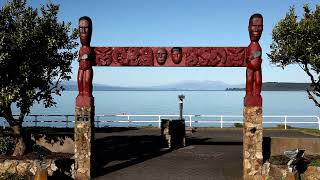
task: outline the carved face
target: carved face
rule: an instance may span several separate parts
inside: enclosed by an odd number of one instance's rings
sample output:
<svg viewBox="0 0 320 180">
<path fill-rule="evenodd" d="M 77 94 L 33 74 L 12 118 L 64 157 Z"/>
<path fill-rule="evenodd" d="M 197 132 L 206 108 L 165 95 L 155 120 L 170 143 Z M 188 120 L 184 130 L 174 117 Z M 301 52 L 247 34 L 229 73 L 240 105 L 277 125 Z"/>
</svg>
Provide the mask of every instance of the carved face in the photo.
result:
<svg viewBox="0 0 320 180">
<path fill-rule="evenodd" d="M 182 49 L 180 48 L 174 48 L 170 51 L 172 51 L 171 56 L 172 61 L 176 64 L 179 64 L 181 62 L 182 58 Z"/>
<path fill-rule="evenodd" d="M 249 23 L 248 29 L 250 37 L 250 40 L 253 41 L 259 41 L 260 38 L 263 30 L 263 19 L 259 17 L 253 17 L 251 21 Z"/>
<path fill-rule="evenodd" d="M 159 65 L 164 65 L 166 61 L 167 57 L 167 52 L 165 48 L 159 48 L 156 54 L 156 58 Z"/>
<path fill-rule="evenodd" d="M 86 20 L 80 20 L 79 22 L 79 26 L 80 40 L 82 45 L 85 46 L 90 46 L 91 36 L 92 28 L 91 30 L 90 22 Z"/>
</svg>

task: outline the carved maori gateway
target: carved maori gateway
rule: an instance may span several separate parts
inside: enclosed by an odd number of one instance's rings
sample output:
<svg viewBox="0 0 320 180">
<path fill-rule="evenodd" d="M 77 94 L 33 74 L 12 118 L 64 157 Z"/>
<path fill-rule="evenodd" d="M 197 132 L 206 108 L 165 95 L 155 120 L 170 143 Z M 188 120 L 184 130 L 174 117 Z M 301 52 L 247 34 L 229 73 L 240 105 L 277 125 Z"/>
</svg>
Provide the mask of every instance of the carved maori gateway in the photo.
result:
<svg viewBox="0 0 320 180">
<path fill-rule="evenodd" d="M 76 116 L 75 135 L 76 179 L 89 179 L 91 172 L 91 141 L 93 138 L 94 116 L 94 99 L 92 95 L 92 85 L 93 71 L 92 66 L 136 66 L 169 67 L 246 67 L 246 95 L 244 99 L 244 140 L 243 153 L 244 159 L 243 163 L 244 167 L 244 179 L 261 179 L 262 155 L 262 98 L 260 94 L 262 81 L 261 66 L 262 58 L 261 60 L 262 50 L 259 43 L 263 28 L 263 17 L 259 14 L 255 14 L 250 17 L 248 28 L 250 40 L 249 46 L 245 47 L 91 47 L 90 44 L 92 32 L 92 22 L 90 18 L 85 16 L 79 19 L 80 40 L 82 45 L 79 52 L 78 88 L 79 93 L 76 99 Z"/>
</svg>

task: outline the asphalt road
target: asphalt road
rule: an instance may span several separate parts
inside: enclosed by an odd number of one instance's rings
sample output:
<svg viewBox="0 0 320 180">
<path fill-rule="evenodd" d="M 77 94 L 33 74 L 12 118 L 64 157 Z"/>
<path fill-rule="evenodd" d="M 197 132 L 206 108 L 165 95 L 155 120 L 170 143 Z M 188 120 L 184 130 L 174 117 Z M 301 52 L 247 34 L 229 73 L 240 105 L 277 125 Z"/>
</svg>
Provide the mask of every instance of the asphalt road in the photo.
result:
<svg viewBox="0 0 320 180">
<path fill-rule="evenodd" d="M 96 139 L 95 143 L 97 158 L 95 164 L 97 164 L 95 180 L 189 180 L 233 180 L 242 179 L 242 129 L 198 129 L 197 132 L 187 134 L 187 146 L 177 150 L 171 151 L 162 148 L 160 133 L 160 129 L 137 129 L 134 128 L 130 129 L 119 129 L 118 132 L 100 132 L 95 134 Z M 300 132 L 289 130 L 264 130 L 264 136 L 283 137 L 314 137 Z"/>
</svg>

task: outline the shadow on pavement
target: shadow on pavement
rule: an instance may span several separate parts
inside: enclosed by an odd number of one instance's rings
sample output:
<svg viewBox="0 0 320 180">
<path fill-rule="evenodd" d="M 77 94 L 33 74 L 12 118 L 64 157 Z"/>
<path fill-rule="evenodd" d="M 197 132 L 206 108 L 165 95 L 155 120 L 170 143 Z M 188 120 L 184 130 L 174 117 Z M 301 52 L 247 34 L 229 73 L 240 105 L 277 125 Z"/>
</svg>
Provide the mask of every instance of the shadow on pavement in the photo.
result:
<svg viewBox="0 0 320 180">
<path fill-rule="evenodd" d="M 95 159 L 94 164 L 96 164 L 94 175 L 96 177 L 104 175 L 136 164 L 140 163 L 149 159 L 157 157 L 169 152 L 171 151 L 167 149 L 163 149 L 161 136 L 151 135 L 144 135 L 140 136 L 111 136 L 95 140 L 95 152 L 96 156 Z"/>
<path fill-rule="evenodd" d="M 95 133 L 108 133 L 119 132 L 128 131 L 135 130 L 139 130 L 139 128 L 133 127 L 101 127 L 97 128 L 97 126 L 94 130 Z"/>
<path fill-rule="evenodd" d="M 211 140 L 211 138 L 187 138 L 186 142 L 187 146 L 190 145 L 243 145 L 243 142 L 233 141 L 222 141 L 216 142 Z"/>
<path fill-rule="evenodd" d="M 164 149 L 162 138 L 160 135 L 147 135 L 133 136 L 127 135 L 129 136 L 110 136 L 98 139 L 95 140 L 95 156 L 94 160 L 95 168 L 94 177 L 99 177 L 118 170 L 125 168 L 165 154 L 172 151 L 168 149 Z M 186 139 L 187 146 L 192 145 L 242 145 L 242 142 L 214 142 L 209 140 L 212 138 L 199 138 L 191 137 Z"/>
</svg>

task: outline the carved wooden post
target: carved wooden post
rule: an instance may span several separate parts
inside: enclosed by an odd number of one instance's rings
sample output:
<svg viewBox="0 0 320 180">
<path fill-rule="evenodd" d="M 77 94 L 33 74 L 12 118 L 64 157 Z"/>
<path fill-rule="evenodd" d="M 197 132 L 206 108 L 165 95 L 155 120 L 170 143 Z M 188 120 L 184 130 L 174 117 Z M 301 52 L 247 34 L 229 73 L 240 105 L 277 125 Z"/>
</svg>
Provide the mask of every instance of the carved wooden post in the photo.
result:
<svg viewBox="0 0 320 180">
<path fill-rule="evenodd" d="M 262 81 L 261 66 L 262 59 L 261 58 L 262 50 L 258 42 L 261 36 L 263 28 L 263 17 L 259 14 L 255 14 L 250 17 L 249 24 L 248 28 L 251 42 L 247 49 L 246 54 L 246 64 L 247 68 L 246 75 L 246 95 L 244 99 L 244 109 L 243 114 L 244 118 L 243 137 L 243 180 L 262 180 L 262 167 L 263 163 L 262 144 L 263 137 L 262 130 L 262 98 L 260 94 L 261 90 Z"/>
<path fill-rule="evenodd" d="M 79 52 L 79 65 L 77 81 L 78 81 L 78 87 L 79 93 L 76 99 L 75 120 L 75 180 L 87 180 L 91 178 L 92 158 L 92 142 L 94 139 L 94 135 L 93 131 L 94 127 L 94 99 L 92 95 L 92 84 L 93 72 L 92 67 L 94 60 L 93 50 L 91 49 L 90 44 L 91 37 L 92 31 L 92 20 L 88 17 L 84 16 L 79 19 L 79 25 L 80 39 L 82 46 Z"/>
</svg>

